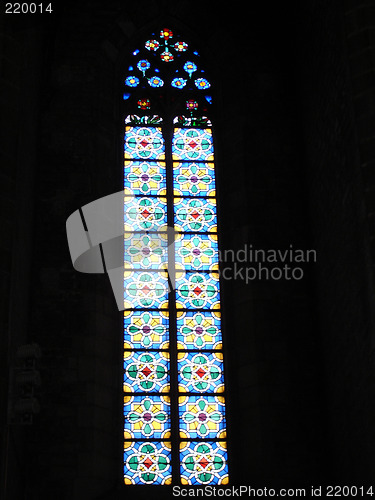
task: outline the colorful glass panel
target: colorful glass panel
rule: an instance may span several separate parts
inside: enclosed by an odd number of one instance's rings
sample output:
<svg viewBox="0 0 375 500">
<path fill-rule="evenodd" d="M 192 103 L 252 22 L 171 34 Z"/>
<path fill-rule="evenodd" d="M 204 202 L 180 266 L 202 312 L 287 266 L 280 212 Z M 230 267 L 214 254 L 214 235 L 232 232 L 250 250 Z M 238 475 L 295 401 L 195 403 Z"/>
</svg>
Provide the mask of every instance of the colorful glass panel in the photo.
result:
<svg viewBox="0 0 375 500">
<path fill-rule="evenodd" d="M 132 197 L 124 196 L 124 229 L 127 231 L 142 231 L 159 230 L 166 228 L 167 218 L 166 198 L 140 197 Z"/>
<path fill-rule="evenodd" d="M 220 296 L 219 289 L 219 278 L 217 273 L 201 273 L 187 272 L 184 276 L 176 281 L 176 305 L 177 309 L 184 308 L 191 308 L 198 309 L 209 308 L 216 309 L 219 305 Z"/>
<path fill-rule="evenodd" d="M 150 64 L 148 60 L 140 60 L 137 64 L 137 68 L 144 73 L 146 71 L 150 68 L 151 65 Z"/>
<path fill-rule="evenodd" d="M 135 114 L 132 115 L 128 115 L 125 120 L 126 125 L 127 124 L 136 125 L 157 125 L 162 123 L 163 122 L 162 118 L 158 115 L 143 116 L 139 116 Z"/>
<path fill-rule="evenodd" d="M 174 59 L 174 57 L 172 53 L 168 50 L 162 52 L 160 56 L 161 60 L 165 62 L 172 62 Z"/>
<path fill-rule="evenodd" d="M 124 351 L 124 378 L 123 389 L 125 393 L 130 392 L 165 392 L 169 391 L 169 356 L 168 352 L 161 351 L 151 352 L 142 352 Z"/>
<path fill-rule="evenodd" d="M 183 442 L 180 444 L 181 470 L 181 479 L 184 484 L 195 485 L 218 484 L 227 484 L 228 480 L 227 451 L 225 442 Z"/>
<path fill-rule="evenodd" d="M 176 88 L 182 88 L 186 86 L 187 80 L 183 78 L 176 78 L 172 80 L 171 85 Z"/>
<path fill-rule="evenodd" d="M 136 484 L 157 485 L 170 484 L 172 479 L 171 472 L 171 442 L 138 442 L 124 441 L 124 480 L 125 484 Z"/>
<path fill-rule="evenodd" d="M 216 235 L 206 234 L 195 234 L 188 233 L 184 234 L 177 234 L 175 244 L 175 258 L 178 263 L 187 270 L 203 270 L 218 271 L 218 252 Z"/>
<path fill-rule="evenodd" d="M 177 331 L 178 349 L 220 349 L 222 340 L 221 335 L 221 316 L 219 311 L 200 311 L 198 312 L 189 310 L 191 311 L 178 311 L 177 316 Z"/>
<path fill-rule="evenodd" d="M 204 78 L 200 78 L 196 80 L 195 81 L 195 86 L 199 89 L 207 89 L 211 87 L 211 84 Z"/>
<path fill-rule="evenodd" d="M 146 49 L 150 50 L 151 51 L 156 51 L 159 47 L 160 45 L 158 41 L 156 40 L 148 40 L 145 44 Z"/>
<path fill-rule="evenodd" d="M 155 88 L 160 87 L 161 87 L 164 85 L 164 81 L 160 78 L 156 76 L 149 78 L 148 82 L 150 86 Z"/>
<path fill-rule="evenodd" d="M 139 85 L 139 79 L 136 77 L 134 76 L 130 76 L 125 79 L 125 84 L 130 87 L 135 87 Z"/>
<path fill-rule="evenodd" d="M 205 116 L 191 117 L 187 117 L 183 115 L 174 118 L 173 124 L 177 124 L 186 127 L 208 127 L 212 126 L 212 124 L 210 120 Z"/>
<path fill-rule="evenodd" d="M 164 141 L 161 129 L 160 127 L 126 127 L 125 146 L 124 150 L 125 154 L 125 159 L 157 160 L 165 160 L 164 149 Z"/>
<path fill-rule="evenodd" d="M 178 370 L 179 392 L 186 392 L 210 393 L 214 392 L 219 393 L 223 392 L 224 388 L 223 369 L 222 354 L 218 352 L 206 353 L 202 352 L 198 353 L 188 351 L 179 353 Z"/>
<path fill-rule="evenodd" d="M 139 396 L 125 397 L 124 412 L 124 435 L 125 439 L 143 439 L 154 438 L 158 439 L 167 437 L 170 438 L 170 414 L 169 410 L 170 402 L 168 396 L 152 396 L 146 397 L 143 395 Z M 190 419 L 188 414 L 187 419 Z M 213 418 L 215 421 L 215 414 Z"/>
<path fill-rule="evenodd" d="M 190 196 L 215 196 L 215 185 L 214 164 L 209 162 L 205 163 L 185 162 L 174 162 L 173 166 L 174 170 L 174 191 L 175 195 Z"/>
<path fill-rule="evenodd" d="M 195 63 L 190 61 L 187 61 L 184 65 L 184 69 L 189 75 L 190 78 L 193 72 L 197 71 L 197 67 Z"/>
<path fill-rule="evenodd" d="M 211 129 L 201 129 L 179 128 L 175 130 L 172 147 L 173 160 L 198 161 L 213 161 L 213 142 Z"/>
<path fill-rule="evenodd" d="M 185 52 L 188 48 L 188 44 L 186 42 L 180 41 L 178 43 L 177 41 L 174 45 L 175 50 L 179 52 Z"/>
<path fill-rule="evenodd" d="M 180 447 L 180 468 L 175 473 L 183 485 L 227 484 L 225 404 L 218 263 L 216 200 L 213 139 L 210 118 L 200 113 L 202 95 L 210 104 L 213 98 L 204 92 L 211 86 L 198 62 L 198 52 L 190 52 L 190 47 L 167 27 L 158 32 L 153 33 L 141 48 L 133 51 L 135 58 L 128 68 L 129 74 L 125 81 L 124 106 L 133 106 L 132 113 L 125 120 L 124 157 L 124 395 L 124 484 L 172 484 L 171 446 Z M 179 105 L 176 98 L 179 91 L 173 89 L 181 89 L 180 115 L 167 122 L 153 112 L 157 99 L 173 99 L 173 106 Z M 170 381 L 170 352 L 176 353 L 177 373 Z M 172 399 L 173 412 L 179 419 L 171 421 L 170 386 L 177 397 Z M 137 95 L 133 88 L 141 84 L 146 93 Z M 164 94 L 164 85 L 171 85 L 173 92 Z M 168 267 L 168 259 L 173 253 L 173 269 Z M 172 143 L 163 139 L 170 135 L 172 127 Z M 169 316 L 170 305 L 176 314 Z"/>
<path fill-rule="evenodd" d="M 127 309 L 136 307 L 147 308 L 157 308 L 164 307 L 167 300 L 168 292 L 168 282 L 165 273 L 151 272 L 124 271 L 124 307 Z"/>
<path fill-rule="evenodd" d="M 150 109 L 150 101 L 149 99 L 141 98 L 143 99 L 139 99 L 137 103 L 139 109 L 144 109 L 142 110 L 149 109 Z"/>
<path fill-rule="evenodd" d="M 165 175 L 165 164 L 160 162 L 150 161 L 137 161 L 125 160 L 124 167 L 124 179 L 126 184 L 132 191 L 136 195 L 149 195 L 153 196 L 158 195 L 165 195 L 166 184 Z"/>
<path fill-rule="evenodd" d="M 217 228 L 216 225 L 217 221 L 216 214 L 216 203 L 214 199 L 202 200 L 204 199 L 193 199 L 175 198 L 175 226 L 177 231 L 208 232 L 216 232 Z"/>
<path fill-rule="evenodd" d="M 224 398 L 220 396 L 214 396 L 203 395 L 199 396 L 179 396 L 179 403 L 180 429 L 180 437 L 195 439 L 199 438 L 212 439 L 225 439 L 226 435 L 225 426 L 225 407 Z"/>
<path fill-rule="evenodd" d="M 167 233 L 159 232 L 155 233 L 137 232 L 132 233 L 124 233 L 124 265 L 125 269 L 163 269 L 167 268 L 168 258 L 168 244 Z"/>
<path fill-rule="evenodd" d="M 133 311 L 127 310 L 124 313 L 124 343 L 125 349 L 169 349 L 169 315 L 168 311 L 158 310 L 160 311 L 149 311 L 137 310 Z"/>
<path fill-rule="evenodd" d="M 160 37 L 165 39 L 166 40 L 167 40 L 173 37 L 173 33 L 172 30 L 166 28 L 160 31 Z"/>
</svg>

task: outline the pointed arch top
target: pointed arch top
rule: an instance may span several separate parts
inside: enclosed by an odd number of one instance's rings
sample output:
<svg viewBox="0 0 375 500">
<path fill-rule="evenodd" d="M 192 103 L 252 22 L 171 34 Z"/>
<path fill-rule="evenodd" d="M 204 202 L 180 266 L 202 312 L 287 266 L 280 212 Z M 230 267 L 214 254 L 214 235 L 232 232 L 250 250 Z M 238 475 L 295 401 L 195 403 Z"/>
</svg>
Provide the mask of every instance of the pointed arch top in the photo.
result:
<svg viewBox="0 0 375 500">
<path fill-rule="evenodd" d="M 190 42 L 173 29 L 166 27 L 151 32 L 129 55 L 129 64 L 125 73 L 123 99 L 127 101 L 136 96 L 138 108 L 145 110 L 150 108 L 150 96 L 156 98 L 166 94 L 185 99 L 194 98 L 195 102 L 190 102 L 190 111 L 200 103 L 200 109 L 203 111 L 212 104 L 212 82 L 207 74 L 198 51 L 192 46 Z"/>
</svg>

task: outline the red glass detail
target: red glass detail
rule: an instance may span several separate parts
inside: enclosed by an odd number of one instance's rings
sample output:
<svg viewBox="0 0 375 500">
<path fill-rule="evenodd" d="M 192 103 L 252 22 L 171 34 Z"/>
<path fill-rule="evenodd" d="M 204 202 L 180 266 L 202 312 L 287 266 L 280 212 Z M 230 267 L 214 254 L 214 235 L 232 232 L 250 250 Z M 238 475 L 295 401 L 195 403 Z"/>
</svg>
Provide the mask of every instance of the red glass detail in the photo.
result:
<svg viewBox="0 0 375 500">
<path fill-rule="evenodd" d="M 193 291 L 197 296 L 202 292 L 202 289 L 197 286 Z"/>
<path fill-rule="evenodd" d="M 166 40 L 173 37 L 173 32 L 169 29 L 163 29 L 160 33 L 160 37 L 165 39 Z"/>
<path fill-rule="evenodd" d="M 144 209 L 142 213 L 141 211 L 141 215 L 146 218 L 150 215 L 150 212 L 146 209 Z"/>
<path fill-rule="evenodd" d="M 196 372 L 196 373 L 201 379 L 206 373 L 206 372 L 203 368 L 199 368 Z"/>
<path fill-rule="evenodd" d="M 188 144 L 191 148 L 195 148 L 197 145 L 198 144 L 194 141 L 190 141 Z"/>
<path fill-rule="evenodd" d="M 146 376 L 144 377 L 148 377 L 151 374 L 152 370 L 147 366 L 142 370 L 140 371 Z"/>
<path fill-rule="evenodd" d="M 142 147 L 146 147 L 148 145 L 148 141 L 145 139 L 143 139 L 140 143 L 140 144 Z"/>
<path fill-rule="evenodd" d="M 149 99 L 146 99 L 142 98 L 144 99 L 139 99 L 137 103 L 139 108 L 142 109 L 150 109 L 150 103 Z"/>
<path fill-rule="evenodd" d="M 146 284 L 142 289 L 143 292 L 147 295 L 151 290 Z"/>
<path fill-rule="evenodd" d="M 174 59 L 173 55 L 170 52 L 166 51 L 161 54 L 161 59 L 165 62 L 172 62 Z"/>
<path fill-rule="evenodd" d="M 148 468 L 150 468 L 153 464 L 152 460 L 148 457 L 147 457 L 145 461 L 142 463 Z"/>
<path fill-rule="evenodd" d="M 204 457 L 198 462 L 203 468 L 206 468 L 209 464 L 208 460 Z"/>
<path fill-rule="evenodd" d="M 196 109 L 198 108 L 198 104 L 197 101 L 193 100 L 189 100 L 187 101 L 186 102 L 186 108 L 189 109 Z"/>
<path fill-rule="evenodd" d="M 194 219 L 197 219 L 199 217 L 199 213 L 197 211 L 193 211 L 191 214 Z"/>
</svg>

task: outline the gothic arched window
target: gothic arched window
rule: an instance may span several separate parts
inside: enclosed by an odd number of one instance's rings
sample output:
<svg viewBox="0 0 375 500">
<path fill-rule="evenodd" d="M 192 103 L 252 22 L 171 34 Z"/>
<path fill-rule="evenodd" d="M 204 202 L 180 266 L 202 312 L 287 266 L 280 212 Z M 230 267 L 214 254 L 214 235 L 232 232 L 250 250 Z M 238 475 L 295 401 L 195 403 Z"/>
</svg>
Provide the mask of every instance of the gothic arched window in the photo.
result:
<svg viewBox="0 0 375 500">
<path fill-rule="evenodd" d="M 124 484 L 226 484 L 228 480 L 226 441 L 225 398 L 221 322 L 213 134 L 210 114 L 212 85 L 201 65 L 199 53 L 192 51 L 188 43 L 168 28 L 152 34 L 143 46 L 134 50 L 124 82 L 124 273 Z"/>
</svg>

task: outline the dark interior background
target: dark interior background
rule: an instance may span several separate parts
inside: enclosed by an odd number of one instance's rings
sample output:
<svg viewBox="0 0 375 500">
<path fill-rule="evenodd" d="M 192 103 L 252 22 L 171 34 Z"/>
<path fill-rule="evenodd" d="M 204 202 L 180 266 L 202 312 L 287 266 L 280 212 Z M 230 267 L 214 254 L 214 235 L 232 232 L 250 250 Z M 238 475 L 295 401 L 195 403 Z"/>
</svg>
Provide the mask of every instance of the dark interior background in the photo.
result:
<svg viewBox="0 0 375 500">
<path fill-rule="evenodd" d="M 121 480 L 121 321 L 107 276 L 77 273 L 72 266 L 64 228 L 67 217 L 84 204 L 121 189 L 122 126 L 120 115 L 123 76 L 131 47 L 146 40 L 151 30 L 169 26 L 187 37 L 206 60 L 215 86 L 214 106 L 221 249 L 239 250 L 246 245 L 264 249 L 316 249 L 318 262 L 303 265 L 303 280 L 222 281 L 228 398 L 228 430 L 231 485 L 292 488 L 325 485 L 370 485 L 375 473 L 374 286 L 375 224 L 375 0 L 308 0 L 278 4 L 232 2 L 92 0 L 51 5 L 54 13 L 0 16 L 0 119 L 1 123 L 0 206 L 0 370 L 1 494 L 4 499 L 96 500 L 117 498 L 173 497 L 169 487 L 123 488 Z M 36 341 L 43 353 L 37 364 L 43 380 L 37 395 L 41 408 L 30 426 L 10 423 L 7 404 L 18 346 Z"/>
</svg>

